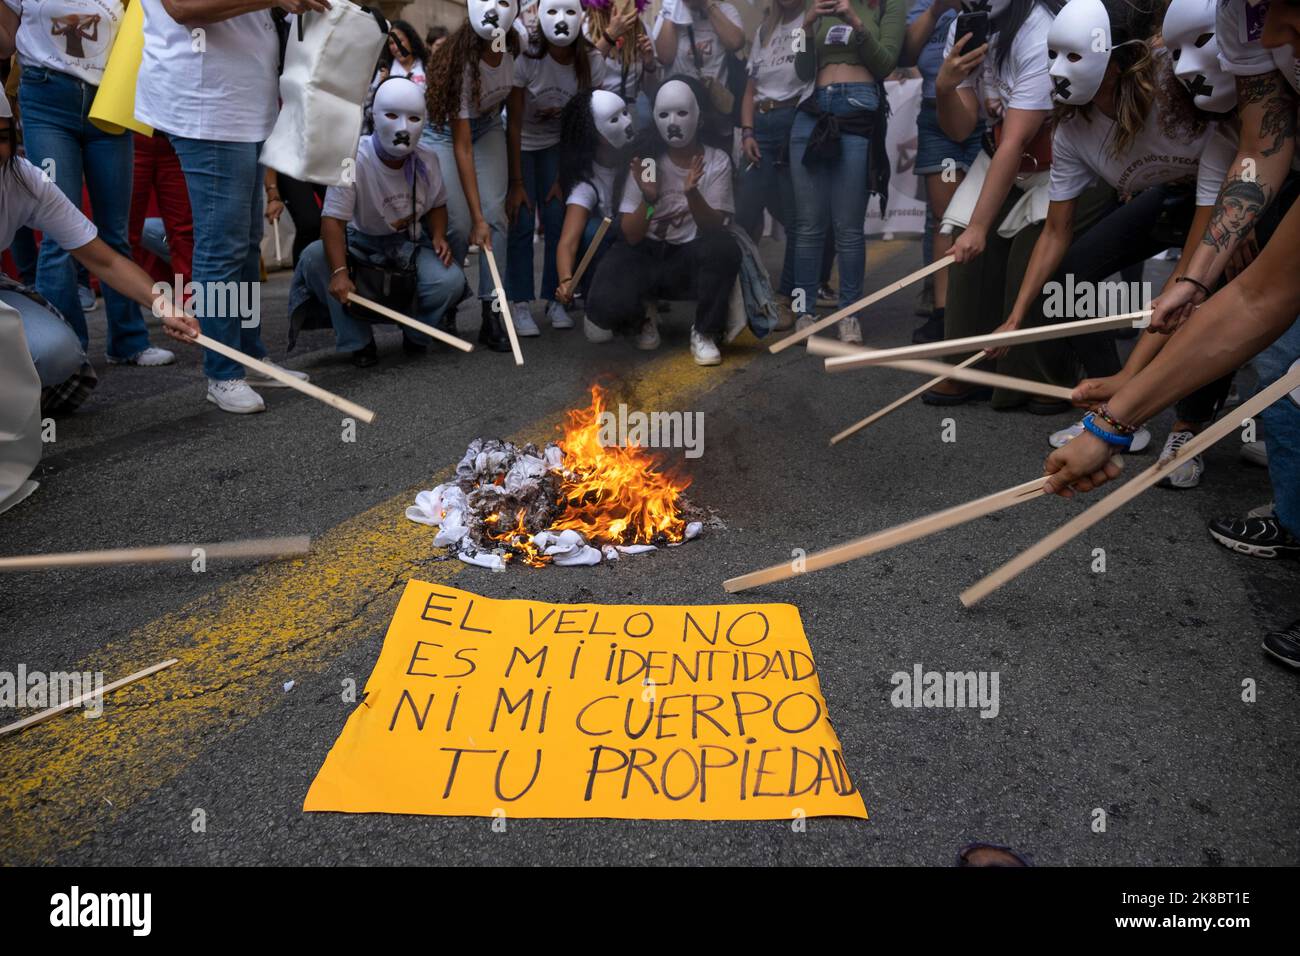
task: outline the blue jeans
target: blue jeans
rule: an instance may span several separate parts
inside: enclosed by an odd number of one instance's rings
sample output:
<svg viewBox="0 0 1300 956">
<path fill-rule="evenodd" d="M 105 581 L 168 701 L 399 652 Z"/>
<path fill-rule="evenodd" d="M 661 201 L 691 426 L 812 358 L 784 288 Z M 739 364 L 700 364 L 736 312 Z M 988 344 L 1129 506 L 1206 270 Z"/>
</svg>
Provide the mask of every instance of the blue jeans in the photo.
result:
<svg viewBox="0 0 1300 956">
<path fill-rule="evenodd" d="M 129 260 L 131 256 L 127 233 L 133 175 L 133 153 L 131 133 L 107 134 L 89 122 L 87 115 L 98 88 L 70 75 L 41 67 L 24 67 L 21 76 L 19 95 L 27 158 L 50 175 L 58 187 L 76 207 L 81 208 L 83 176 L 100 240 Z M 88 325 L 79 303 L 76 261 L 49 236 L 43 237 L 36 274 L 36 289 L 69 320 L 84 348 L 88 342 Z M 106 354 L 112 358 L 129 359 L 150 347 L 146 322 L 138 304 L 104 284 L 107 324 Z"/>
<path fill-rule="evenodd" d="M 217 283 L 247 283 L 260 294 L 259 254 L 262 231 L 262 172 L 258 162 L 261 143 L 233 143 L 168 136 L 185 175 L 194 227 L 193 283 L 205 291 L 195 298 L 195 312 L 203 333 L 254 358 L 263 359 L 267 353 L 260 336 L 260 315 L 244 316 L 220 305 L 229 298 L 213 285 Z M 230 380 L 244 378 L 243 365 L 205 349 L 203 370 L 209 379 Z"/>
<path fill-rule="evenodd" d="M 508 184 L 508 162 L 506 136 L 500 115 L 493 113 L 471 120 L 474 165 L 482 214 L 490 226 L 493 255 L 504 282 L 507 275 L 508 223 L 505 206 Z M 450 130 L 442 130 L 426 125 L 420 141 L 433 147 L 437 154 L 447 192 L 448 237 L 456 262 L 463 262 L 468 249 L 472 221 L 458 173 Z M 495 293 L 490 270 L 481 266 L 479 270 L 479 299 L 491 300 Z"/>
<path fill-rule="evenodd" d="M 0 300 L 18 311 L 31 356 L 43 389 L 61 385 L 79 371 L 86 358 L 83 348 L 70 325 L 45 307 L 17 291 L 3 290 L 0 294 Z"/>
<path fill-rule="evenodd" d="M 316 240 L 304 249 L 296 266 L 314 297 L 327 306 L 336 335 L 336 349 L 342 352 L 354 352 L 366 346 L 373 339 L 371 322 L 351 316 L 338 300 L 329 294 L 330 270 L 322 240 Z M 416 254 L 418 295 L 416 319 L 435 328 L 448 309 L 455 309 L 465 289 L 465 277 L 458 264 L 444 266 L 435 253 L 429 240 L 421 236 Z M 410 258 L 412 243 L 403 233 L 379 236 L 361 233 L 348 226 L 346 243 L 353 253 L 377 263 L 407 262 Z M 423 333 L 401 326 L 404 337 L 413 343 L 426 344 L 431 339 Z"/>
<path fill-rule="evenodd" d="M 797 110 L 791 131 L 790 162 L 795 198 L 795 227 L 794 292 L 803 294 L 804 312 L 813 313 L 823 258 L 823 243 L 828 229 L 833 229 L 835 249 L 839 265 L 839 305 L 843 307 L 862 297 L 865 252 L 864 223 L 868 195 L 869 141 L 864 137 L 842 134 L 837 158 L 809 167 L 802 160 L 817 119 L 811 114 Z M 813 94 L 815 106 L 836 116 L 877 109 L 879 101 L 876 85 L 866 83 L 832 84 L 817 89 Z"/>
<path fill-rule="evenodd" d="M 1293 536 L 1300 538 L 1300 407 L 1287 395 L 1260 413 L 1259 418 L 1267 445 L 1269 472 L 1274 494 L 1274 512 L 1279 521 Z M 1297 320 L 1281 337 L 1256 357 L 1255 364 L 1261 390 L 1281 378 L 1300 357 L 1300 320 Z"/>
<path fill-rule="evenodd" d="M 741 173 L 737 201 L 737 223 L 753 236 L 762 226 L 762 214 L 765 206 L 789 233 L 794 226 L 795 195 L 790 166 L 790 135 L 796 112 L 794 106 L 757 113 L 754 118 L 754 137 L 761 154 L 759 164 Z M 787 295 L 791 292 L 794 280 L 795 244 L 787 234 L 782 271 L 777 293 Z"/>
<path fill-rule="evenodd" d="M 534 299 L 533 246 L 534 225 L 537 217 L 533 211 L 539 209 L 544 239 L 544 248 L 541 298 L 553 301 L 558 282 L 556 252 L 564 217 L 564 203 L 558 197 L 542 202 L 558 179 L 560 148 L 559 144 L 546 149 L 521 151 L 521 164 L 525 189 L 533 209 L 521 208 L 510 227 L 507 254 L 508 273 L 503 277 L 508 299 L 513 302 L 529 302 Z"/>
</svg>

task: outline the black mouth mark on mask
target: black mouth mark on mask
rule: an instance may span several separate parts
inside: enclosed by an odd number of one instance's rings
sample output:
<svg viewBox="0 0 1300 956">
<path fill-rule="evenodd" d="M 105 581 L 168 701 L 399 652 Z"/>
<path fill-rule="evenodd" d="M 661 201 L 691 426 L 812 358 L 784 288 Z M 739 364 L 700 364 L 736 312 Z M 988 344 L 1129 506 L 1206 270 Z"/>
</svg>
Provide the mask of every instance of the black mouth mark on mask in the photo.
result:
<svg viewBox="0 0 1300 956">
<path fill-rule="evenodd" d="M 1196 74 L 1192 79 L 1188 85 L 1188 91 L 1193 97 L 1200 96 L 1211 97 L 1214 89 L 1213 85 L 1208 83 L 1204 75 L 1200 74 Z"/>
<path fill-rule="evenodd" d="M 554 31 L 556 36 L 569 36 L 570 32 L 567 23 L 561 21 L 554 24 Z"/>
<path fill-rule="evenodd" d="M 482 25 L 489 25 L 496 28 L 499 28 L 499 14 L 494 10 L 485 13 L 481 21 Z"/>
<path fill-rule="evenodd" d="M 397 131 L 393 138 L 393 145 L 410 145 L 411 141 L 409 132 L 405 130 Z"/>
<path fill-rule="evenodd" d="M 1056 76 L 1052 78 L 1054 94 L 1060 99 L 1067 101 L 1070 97 L 1069 89 L 1071 84 L 1069 79 L 1064 77 Z"/>
</svg>

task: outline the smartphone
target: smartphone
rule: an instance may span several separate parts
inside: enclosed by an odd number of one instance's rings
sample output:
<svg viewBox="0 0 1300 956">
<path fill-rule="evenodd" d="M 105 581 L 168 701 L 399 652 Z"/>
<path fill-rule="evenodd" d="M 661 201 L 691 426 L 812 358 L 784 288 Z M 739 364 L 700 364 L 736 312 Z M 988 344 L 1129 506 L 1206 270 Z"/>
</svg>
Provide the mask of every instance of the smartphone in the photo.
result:
<svg viewBox="0 0 1300 956">
<path fill-rule="evenodd" d="M 989 31 L 989 13 L 986 11 L 963 12 L 957 16 L 954 41 L 959 40 L 966 34 L 971 34 L 971 38 L 963 48 L 963 52 L 968 53 L 987 43 Z"/>
</svg>

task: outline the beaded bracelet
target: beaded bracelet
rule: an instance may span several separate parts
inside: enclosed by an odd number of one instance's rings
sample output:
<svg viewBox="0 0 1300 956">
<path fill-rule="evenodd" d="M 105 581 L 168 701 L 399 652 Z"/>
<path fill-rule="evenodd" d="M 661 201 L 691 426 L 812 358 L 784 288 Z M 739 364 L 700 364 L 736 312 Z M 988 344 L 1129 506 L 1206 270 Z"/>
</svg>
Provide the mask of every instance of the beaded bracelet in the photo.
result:
<svg viewBox="0 0 1300 956">
<path fill-rule="evenodd" d="M 1098 426 L 1095 422 L 1093 413 L 1089 413 L 1082 420 L 1083 427 L 1089 432 L 1107 444 L 1119 447 L 1126 450 L 1131 447 L 1133 440 L 1132 435 L 1121 435 L 1106 431 Z"/>
<path fill-rule="evenodd" d="M 1095 410 L 1095 414 L 1121 434 L 1130 435 L 1136 432 L 1140 426 L 1132 425 L 1123 422 L 1112 416 L 1107 404 L 1103 404 L 1101 407 Z"/>
</svg>

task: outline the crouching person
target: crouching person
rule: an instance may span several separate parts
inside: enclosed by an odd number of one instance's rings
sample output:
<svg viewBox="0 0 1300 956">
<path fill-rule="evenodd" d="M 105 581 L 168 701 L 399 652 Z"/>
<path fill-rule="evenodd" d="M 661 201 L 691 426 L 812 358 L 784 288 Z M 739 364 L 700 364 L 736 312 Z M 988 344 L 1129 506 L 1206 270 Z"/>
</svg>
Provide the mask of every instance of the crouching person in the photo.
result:
<svg viewBox="0 0 1300 956">
<path fill-rule="evenodd" d="M 382 298 L 380 292 L 356 286 L 363 276 L 381 285 L 386 274 L 390 297 L 383 304 L 407 314 L 414 303 L 415 319 L 454 333 L 455 307 L 466 291 L 465 275 L 454 261 L 447 237 L 446 193 L 437 157 L 431 147 L 419 145 L 426 112 L 422 88 L 402 76 L 382 82 L 374 96 L 374 133 L 359 142 L 353 183 L 328 188 L 322 210 L 321 239 L 306 247 L 296 267 L 289 308 L 296 319 L 309 298 L 327 307 L 339 351 L 351 353 L 354 366 L 372 367 L 378 359 L 371 325 L 360 305 L 347 303 L 354 292 L 369 298 Z M 429 337 L 402 325 L 404 350 L 410 354 L 426 353 Z M 414 285 L 413 304 L 409 294 Z"/>
<path fill-rule="evenodd" d="M 639 328 L 638 347 L 655 348 L 660 340 L 653 311 L 647 313 L 646 302 L 658 298 L 695 300 L 698 306 L 690 337 L 691 354 L 698 365 L 721 364 L 718 340 L 725 329 L 730 295 L 740 270 L 741 250 L 726 226 L 734 214 L 731 162 L 725 151 L 700 141 L 700 132 L 711 128 L 709 98 L 694 79 L 676 78 L 663 84 L 655 99 L 653 114 L 659 136 L 651 158 L 634 157 L 619 207 L 622 238 L 602 258 L 589 294 L 585 329 L 589 342 L 609 341 L 616 330 Z"/>
<path fill-rule="evenodd" d="M 577 293 L 585 298 L 604 252 L 613 245 L 619 230 L 614 224 L 607 230 L 587 269 L 574 288 L 574 274 L 605 217 L 616 218 L 626 180 L 629 148 L 635 137 L 635 126 L 625 101 L 615 93 L 600 89 L 576 94 L 565 107 L 561 118 L 562 130 L 559 181 L 566 205 L 563 226 L 557 250 L 559 282 L 555 295 L 557 301 L 569 306 Z"/>
</svg>

